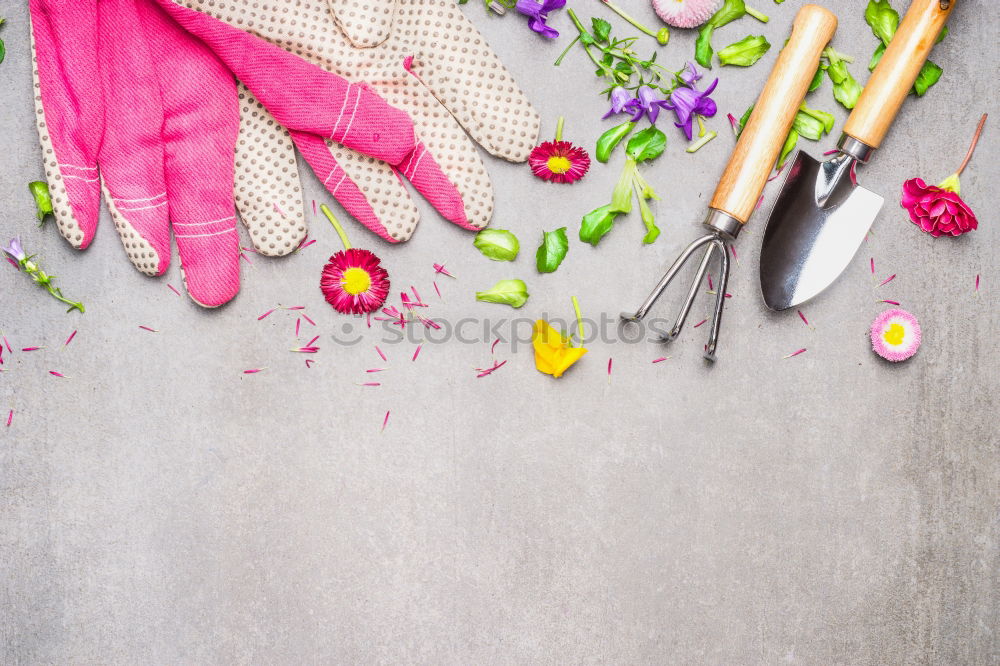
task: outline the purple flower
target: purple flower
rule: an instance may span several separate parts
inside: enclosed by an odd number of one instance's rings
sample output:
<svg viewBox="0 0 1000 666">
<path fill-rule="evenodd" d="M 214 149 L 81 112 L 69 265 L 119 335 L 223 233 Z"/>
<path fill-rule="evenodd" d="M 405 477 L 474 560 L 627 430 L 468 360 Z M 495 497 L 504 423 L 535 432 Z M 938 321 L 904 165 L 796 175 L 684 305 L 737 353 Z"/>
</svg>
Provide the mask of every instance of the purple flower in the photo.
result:
<svg viewBox="0 0 1000 666">
<path fill-rule="evenodd" d="M 695 83 L 702 78 L 702 74 L 700 73 L 692 62 L 688 61 L 686 66 L 678 75 L 685 85 L 693 88 Z"/>
<path fill-rule="evenodd" d="M 555 38 L 559 36 L 559 32 L 547 25 L 548 12 L 562 8 L 566 4 L 566 0 L 518 0 L 515 7 L 518 12 L 529 17 L 529 28 L 547 38 Z"/>
<path fill-rule="evenodd" d="M 19 262 L 25 259 L 26 255 L 23 250 L 20 239 L 16 237 L 11 239 L 8 247 L 0 247 L 0 249 L 16 261 Z"/>
<path fill-rule="evenodd" d="M 709 96 L 719 83 L 717 78 L 704 92 L 692 87 L 678 87 L 670 94 L 670 100 L 663 107 L 674 110 L 678 120 L 675 125 L 683 130 L 689 141 L 693 138 L 693 123 L 695 115 L 700 115 L 706 117 L 713 117 L 717 111 L 716 103 Z"/>
<path fill-rule="evenodd" d="M 655 124 L 659 112 L 661 108 L 671 108 L 667 100 L 663 99 L 656 99 L 656 91 L 652 88 L 648 86 L 641 86 L 638 91 L 636 98 L 631 100 L 625 107 L 625 110 L 632 113 L 632 122 L 638 121 L 644 114 L 647 115 L 651 123 Z"/>
<path fill-rule="evenodd" d="M 633 99 L 627 90 L 621 87 L 616 87 L 612 90 L 610 98 L 611 106 L 608 112 L 601 119 L 606 119 L 610 116 L 624 112 L 628 105 Z"/>
</svg>

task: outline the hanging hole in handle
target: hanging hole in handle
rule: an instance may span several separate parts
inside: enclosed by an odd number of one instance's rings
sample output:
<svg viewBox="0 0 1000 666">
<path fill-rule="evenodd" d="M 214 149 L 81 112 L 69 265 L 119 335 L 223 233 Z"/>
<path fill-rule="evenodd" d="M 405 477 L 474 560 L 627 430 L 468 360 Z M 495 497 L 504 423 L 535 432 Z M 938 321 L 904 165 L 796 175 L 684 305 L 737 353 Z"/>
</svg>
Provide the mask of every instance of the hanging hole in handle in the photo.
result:
<svg viewBox="0 0 1000 666">
<path fill-rule="evenodd" d="M 940 0 L 940 9 L 943 10 L 948 10 L 950 6 L 951 2 L 951 0 Z"/>
</svg>

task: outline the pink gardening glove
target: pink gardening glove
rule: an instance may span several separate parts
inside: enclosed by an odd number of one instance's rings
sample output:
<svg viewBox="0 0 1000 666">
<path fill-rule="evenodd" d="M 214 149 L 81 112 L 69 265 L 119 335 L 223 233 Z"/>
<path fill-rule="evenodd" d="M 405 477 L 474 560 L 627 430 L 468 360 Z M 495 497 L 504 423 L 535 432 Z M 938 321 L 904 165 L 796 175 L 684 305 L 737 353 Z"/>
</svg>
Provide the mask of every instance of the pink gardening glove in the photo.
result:
<svg viewBox="0 0 1000 666">
<path fill-rule="evenodd" d="M 410 118 L 358 84 L 352 85 L 269 44 L 196 13 L 171 5 L 172 13 L 194 31 L 200 31 L 223 58 L 217 58 L 203 42 L 181 27 L 153 0 L 30 0 L 36 60 L 38 124 L 59 230 L 77 249 L 87 248 L 96 233 L 102 179 L 105 197 L 130 259 L 144 274 L 161 275 L 169 265 L 172 226 L 188 291 L 197 303 L 212 308 L 233 299 L 239 288 L 239 246 L 234 203 L 234 153 L 239 127 L 239 106 L 231 68 L 236 69 L 305 146 L 328 137 L 394 165 L 400 165 L 418 187 L 459 221 L 462 217 L 460 196 L 416 140 Z"/>
</svg>

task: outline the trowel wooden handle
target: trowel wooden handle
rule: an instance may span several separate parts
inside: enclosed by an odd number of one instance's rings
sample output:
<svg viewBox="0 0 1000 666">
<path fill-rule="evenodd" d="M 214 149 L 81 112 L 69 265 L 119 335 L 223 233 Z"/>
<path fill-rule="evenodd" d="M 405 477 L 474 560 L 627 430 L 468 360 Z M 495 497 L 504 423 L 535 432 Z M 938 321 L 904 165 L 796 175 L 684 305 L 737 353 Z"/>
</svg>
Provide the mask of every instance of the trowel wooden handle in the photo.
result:
<svg viewBox="0 0 1000 666">
<path fill-rule="evenodd" d="M 918 76 L 949 16 L 957 0 L 914 0 L 898 28 L 878 65 L 864 88 L 863 92 L 844 129 L 846 134 L 873 148 L 879 147 Z"/>
<path fill-rule="evenodd" d="M 837 17 L 824 8 L 809 4 L 802 7 L 794 20 L 791 38 L 782 50 L 766 84 L 742 133 L 709 206 L 726 213 L 743 223 L 747 221 L 755 209 L 767 179 L 784 143 L 796 115 L 818 68 L 821 54 L 837 28 Z"/>
</svg>

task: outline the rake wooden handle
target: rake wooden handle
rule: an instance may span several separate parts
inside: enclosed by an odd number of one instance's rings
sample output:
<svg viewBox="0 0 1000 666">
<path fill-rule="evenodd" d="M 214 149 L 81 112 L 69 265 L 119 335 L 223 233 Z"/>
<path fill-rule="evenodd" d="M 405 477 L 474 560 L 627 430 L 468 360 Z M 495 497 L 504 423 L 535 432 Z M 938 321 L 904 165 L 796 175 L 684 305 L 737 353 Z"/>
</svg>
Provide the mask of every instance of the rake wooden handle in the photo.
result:
<svg viewBox="0 0 1000 666">
<path fill-rule="evenodd" d="M 860 98 L 844 128 L 846 134 L 873 148 L 879 147 L 916 80 L 919 73 L 954 7 L 956 0 L 950 0 L 946 9 L 941 8 L 942 0 L 914 0 L 893 37 L 882 58 L 866 85 Z"/>
<path fill-rule="evenodd" d="M 724 212 L 743 223 L 747 221 L 755 209 L 764 186 L 819 65 L 821 53 L 835 32 L 837 25 L 837 16 L 820 6 L 809 4 L 800 9 L 794 21 L 791 38 L 782 50 L 766 84 L 742 133 L 710 203 L 711 208 Z"/>
</svg>

